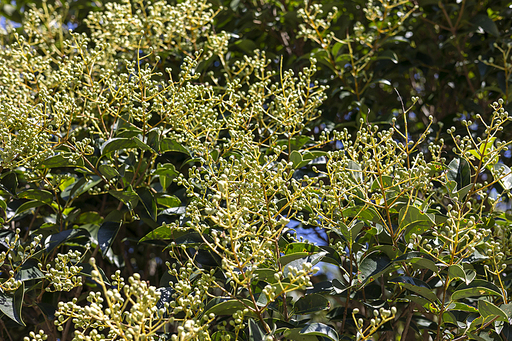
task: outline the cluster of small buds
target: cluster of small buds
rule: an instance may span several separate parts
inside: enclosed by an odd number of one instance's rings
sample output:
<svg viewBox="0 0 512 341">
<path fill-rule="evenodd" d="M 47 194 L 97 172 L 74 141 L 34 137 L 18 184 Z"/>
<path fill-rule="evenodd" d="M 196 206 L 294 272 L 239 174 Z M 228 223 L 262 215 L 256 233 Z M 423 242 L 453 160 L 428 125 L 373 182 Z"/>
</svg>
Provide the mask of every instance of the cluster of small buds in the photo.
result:
<svg viewBox="0 0 512 341">
<path fill-rule="evenodd" d="M 357 318 L 356 315 L 358 315 L 360 311 L 358 308 L 354 308 L 352 312 L 352 316 L 356 326 L 358 330 L 358 340 L 366 340 L 372 335 L 383 325 L 387 322 L 395 319 L 397 311 L 396 307 L 391 307 L 391 309 L 387 310 L 385 308 L 381 308 L 373 311 L 374 318 L 371 319 L 369 324 L 365 329 L 364 325 L 365 325 L 363 318 Z"/>
<path fill-rule="evenodd" d="M 21 229 L 17 228 L 12 239 L 8 236 L 5 237 L 4 241 L 7 246 L 7 250 L 0 252 L 0 266 L 4 264 L 7 260 L 10 266 L 10 270 L 8 271 L 9 277 L 0 282 L 0 290 L 7 291 L 15 291 L 22 285 L 22 281 L 16 279 L 17 271 L 19 266 L 15 266 L 14 259 L 18 264 L 22 264 L 27 260 L 33 256 L 39 248 L 42 237 L 42 235 L 36 235 L 30 243 L 21 244 L 20 235 Z"/>
<path fill-rule="evenodd" d="M 88 303 L 85 307 L 77 304 L 76 298 L 70 302 L 60 302 L 58 310 L 55 315 L 56 319 L 55 323 L 61 331 L 64 324 L 71 318 L 75 326 L 75 340 L 98 340 L 109 338 L 123 337 L 129 340 L 158 340 L 156 333 L 162 324 L 178 322 L 171 316 L 167 317 L 172 309 L 168 302 L 161 307 L 157 307 L 160 297 L 160 293 L 155 287 L 151 286 L 136 273 L 125 282 L 118 271 L 112 276 L 112 286 L 107 287 L 92 257 L 90 262 L 93 267 L 92 277 L 102 288 L 102 292 L 89 292 L 87 299 Z M 182 340 L 181 335 L 195 335 L 207 333 L 207 324 L 215 317 L 210 315 L 205 324 L 196 322 L 190 319 L 184 320 L 182 325 L 178 327 L 178 340 Z M 101 333 L 108 330 L 108 336 Z M 125 305 L 127 301 L 131 302 L 130 306 Z M 149 325 L 146 321 L 152 321 Z"/>
<path fill-rule="evenodd" d="M 29 336 L 24 337 L 23 341 L 45 341 L 49 338 L 48 337 L 43 330 L 41 330 L 36 334 L 35 332 L 31 331 L 29 334 Z"/>
<path fill-rule="evenodd" d="M 57 253 L 55 262 L 52 264 L 47 264 L 45 269 L 42 264 L 38 264 L 41 270 L 45 275 L 45 278 L 50 281 L 50 285 L 45 290 L 51 292 L 60 291 L 69 291 L 74 288 L 82 285 L 82 277 L 80 273 L 84 268 L 78 264 L 82 255 L 82 252 L 78 250 L 71 250 L 66 254 Z"/>
<path fill-rule="evenodd" d="M 299 25 L 299 37 L 303 37 L 307 40 L 310 39 L 318 43 L 322 46 L 323 49 L 327 49 L 331 44 L 335 36 L 334 33 L 328 30 L 334 20 L 337 16 L 338 12 L 338 7 L 332 7 L 332 12 L 324 13 L 322 4 L 312 4 L 305 8 L 301 8 L 297 11 L 297 15 L 305 22 Z"/>
</svg>

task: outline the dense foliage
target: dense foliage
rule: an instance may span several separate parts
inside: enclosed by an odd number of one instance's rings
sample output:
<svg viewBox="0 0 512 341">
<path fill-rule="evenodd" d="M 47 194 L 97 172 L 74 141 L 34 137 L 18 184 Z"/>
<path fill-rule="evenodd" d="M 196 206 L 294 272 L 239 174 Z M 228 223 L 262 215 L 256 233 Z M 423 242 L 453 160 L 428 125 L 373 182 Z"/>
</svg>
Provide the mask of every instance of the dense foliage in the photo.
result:
<svg viewBox="0 0 512 341">
<path fill-rule="evenodd" d="M 316 4 L 293 1 L 230 1 L 223 3 L 194 0 L 175 2 L 123 1 L 105 4 L 87 0 L 53 5 L 23 1 L 3 5 L 2 12 L 21 27 L 5 26 L 0 53 L 0 246 L 0 339 L 5 340 L 369 340 L 507 340 L 511 338 L 512 220 L 509 201 L 512 179 L 508 111 L 512 70 L 511 9 L 506 2 L 460 1 L 456 4 L 426 1 L 360 1 Z"/>
</svg>

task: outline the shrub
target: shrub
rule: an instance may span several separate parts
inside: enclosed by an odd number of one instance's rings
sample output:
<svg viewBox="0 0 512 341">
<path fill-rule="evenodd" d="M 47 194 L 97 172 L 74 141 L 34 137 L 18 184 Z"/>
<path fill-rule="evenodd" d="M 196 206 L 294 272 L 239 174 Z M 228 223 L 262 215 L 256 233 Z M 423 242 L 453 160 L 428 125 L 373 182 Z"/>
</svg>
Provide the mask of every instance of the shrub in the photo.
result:
<svg viewBox="0 0 512 341">
<path fill-rule="evenodd" d="M 203 0 L 187 0 L 174 5 L 161 1 L 108 3 L 103 10 L 89 13 L 82 34 L 62 30 L 70 22 L 63 9 L 47 5 L 27 10 L 21 30 L 8 29 L 0 55 L 1 177 L 2 236 L 0 306 L 3 338 L 97 340 L 230 340 L 451 339 L 498 339 L 511 333 L 510 275 L 511 214 L 506 210 L 512 185 L 512 171 L 505 163 L 510 143 L 503 131 L 509 120 L 505 99 L 491 102 L 490 113 L 464 119 L 441 134 L 442 124 L 432 115 L 419 125 L 413 110 L 424 103 L 418 96 L 398 103 L 402 109 L 376 125 L 362 95 L 373 90 L 371 71 L 383 41 L 395 37 L 420 9 L 407 2 L 368 3 L 365 9 L 367 24 L 356 24 L 347 38 L 341 41 L 331 27 L 338 17 L 336 7 L 324 17 L 321 6 L 289 3 L 303 23 L 297 36 L 319 44 L 322 48 L 308 53 L 309 65 L 289 69 L 263 49 L 232 55 L 233 45 L 249 45 L 232 33 L 216 30 L 215 21 L 225 11 Z M 344 81 L 359 110 L 357 120 L 336 129 L 321 115 L 338 81 Z M 340 61 L 328 62 L 342 50 L 346 49 L 352 70 L 339 69 Z M 328 65 L 335 76 L 324 77 Z"/>
</svg>

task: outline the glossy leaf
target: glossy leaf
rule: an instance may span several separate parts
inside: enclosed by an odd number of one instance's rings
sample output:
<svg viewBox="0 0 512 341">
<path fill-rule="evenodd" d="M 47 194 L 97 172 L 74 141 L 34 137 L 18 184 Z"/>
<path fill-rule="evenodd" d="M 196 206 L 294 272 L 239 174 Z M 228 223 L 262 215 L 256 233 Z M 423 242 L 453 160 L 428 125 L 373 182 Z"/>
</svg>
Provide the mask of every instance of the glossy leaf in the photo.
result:
<svg viewBox="0 0 512 341">
<path fill-rule="evenodd" d="M 448 180 L 456 182 L 458 191 L 471 183 L 471 172 L 469 163 L 463 159 L 456 158 L 451 161 L 448 166 L 448 171 L 447 176 Z"/>
<path fill-rule="evenodd" d="M 98 244 L 103 255 L 107 253 L 111 246 L 118 232 L 122 222 L 116 221 L 104 221 L 99 228 L 97 236 L 98 240 Z"/>
<path fill-rule="evenodd" d="M 146 211 L 152 220 L 156 221 L 157 213 L 157 203 L 153 194 L 150 190 L 144 187 L 137 189 L 137 193 Z"/>
<path fill-rule="evenodd" d="M 155 197 L 157 204 L 165 207 L 170 208 L 177 207 L 181 205 L 181 203 L 180 199 L 175 196 L 166 194 L 157 193 L 156 195 L 155 193 Z"/>
<path fill-rule="evenodd" d="M 189 153 L 186 148 L 185 148 L 180 144 L 174 140 L 167 138 L 162 139 L 162 140 L 160 144 L 160 152 L 164 153 L 165 152 L 178 152 L 183 153 L 189 155 Z"/>
<path fill-rule="evenodd" d="M 26 281 L 38 279 L 41 279 L 45 277 L 43 273 L 41 271 L 38 266 L 39 262 L 35 259 L 27 259 L 29 260 L 25 261 L 16 274 L 15 279 L 21 281 Z"/>
<path fill-rule="evenodd" d="M 382 253 L 375 252 L 369 255 L 363 259 L 359 267 L 360 276 L 363 283 L 364 283 L 370 280 L 374 277 L 377 276 L 385 271 L 392 265 L 392 261 L 390 260 L 388 256 Z"/>
<path fill-rule="evenodd" d="M 171 227 L 167 225 L 163 225 L 151 231 L 144 236 L 138 241 L 141 242 L 151 240 L 168 240 L 173 239 L 173 229 L 171 229 Z"/>
<path fill-rule="evenodd" d="M 253 303 L 249 300 L 245 299 L 239 300 L 229 300 L 221 302 L 211 307 L 206 311 L 205 311 L 204 315 L 207 316 L 211 313 L 213 313 L 218 316 L 228 315 L 232 315 L 239 310 L 243 310 L 247 307 L 254 307 Z"/>
<path fill-rule="evenodd" d="M 490 317 L 492 318 L 498 316 L 500 320 L 501 320 L 508 323 L 508 317 L 506 313 L 501 309 L 495 305 L 491 302 L 481 299 L 478 302 L 478 310 L 482 317 L 486 318 Z"/>
<path fill-rule="evenodd" d="M 338 335 L 334 328 L 322 323 L 310 323 L 310 324 L 303 328 L 300 332 L 300 334 L 307 335 L 314 335 L 323 337 L 333 341 L 338 341 L 339 339 Z"/>
<path fill-rule="evenodd" d="M 113 138 L 108 140 L 104 142 L 100 149 L 101 149 L 101 155 L 105 155 L 114 151 L 135 148 L 139 148 L 146 151 L 153 151 L 151 147 L 142 142 L 139 138 L 135 137 L 127 138 L 123 138 Z"/>
<path fill-rule="evenodd" d="M 129 210 L 133 210 L 137 205 L 140 199 L 137 193 L 133 191 L 132 186 L 127 186 L 129 187 L 124 190 L 120 191 L 117 191 L 113 190 L 109 191 L 110 194 L 125 204 Z"/>
<path fill-rule="evenodd" d="M 428 284 L 424 282 L 419 279 L 407 276 L 400 276 L 389 280 L 389 282 L 396 283 L 405 288 L 415 293 L 424 297 L 432 302 L 436 302 L 438 299 L 436 295 Z"/>
<path fill-rule="evenodd" d="M 12 320 L 21 325 L 25 326 L 21 316 L 21 312 L 23 301 L 24 287 L 23 283 L 13 294 L 11 293 L 0 292 L 0 311 Z"/>
</svg>

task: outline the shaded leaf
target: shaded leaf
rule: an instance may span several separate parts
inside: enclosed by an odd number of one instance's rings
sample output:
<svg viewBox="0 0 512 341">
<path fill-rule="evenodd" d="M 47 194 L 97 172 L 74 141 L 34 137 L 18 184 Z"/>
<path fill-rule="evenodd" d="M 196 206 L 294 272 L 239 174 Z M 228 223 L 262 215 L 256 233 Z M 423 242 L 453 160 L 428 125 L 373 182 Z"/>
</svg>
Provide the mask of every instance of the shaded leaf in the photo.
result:
<svg viewBox="0 0 512 341">
<path fill-rule="evenodd" d="M 249 341 L 263 341 L 265 337 L 265 333 L 263 331 L 259 326 L 253 319 L 249 318 L 248 321 L 248 333 Z"/>
<path fill-rule="evenodd" d="M 5 190 L 10 194 L 14 196 L 16 196 L 18 182 L 17 178 L 16 173 L 12 172 L 7 172 L 9 173 L 4 174 L 1 179 L 0 182 L 1 187 Z"/>
<path fill-rule="evenodd" d="M 137 189 L 137 193 L 142 202 L 143 205 L 146 211 L 151 218 L 155 221 L 156 221 L 157 213 L 157 204 L 152 192 L 148 189 L 144 187 Z"/>
<path fill-rule="evenodd" d="M 283 273 L 284 277 L 288 277 L 288 273 L 289 274 L 292 267 L 298 270 L 302 270 L 303 268 L 303 264 L 308 262 L 312 264 L 313 265 L 317 264 L 327 253 L 326 251 L 323 251 L 306 257 L 294 260 L 285 265 L 283 269 Z"/>
<path fill-rule="evenodd" d="M 474 26 L 479 27 L 480 27 L 486 32 L 496 37 L 500 37 L 500 33 L 496 25 L 492 19 L 486 14 L 479 14 L 472 18 L 471 22 Z"/>
<path fill-rule="evenodd" d="M 329 301 L 323 296 L 319 294 L 310 294 L 302 297 L 297 300 L 294 304 L 294 314 L 309 314 L 315 312 L 329 309 L 330 305 Z"/>
<path fill-rule="evenodd" d="M 418 279 L 412 277 L 406 276 L 400 276 L 389 280 L 389 282 L 396 283 L 413 292 L 424 297 L 432 302 L 436 302 L 438 299 L 434 292 L 433 292 L 431 287 L 426 283 Z"/>
<path fill-rule="evenodd" d="M 72 229 L 68 230 L 65 230 L 61 232 L 51 235 L 46 238 L 44 242 L 44 246 L 47 253 L 51 253 L 54 249 L 63 243 L 70 240 L 84 236 L 88 236 L 88 231 L 81 229 Z"/>
</svg>

